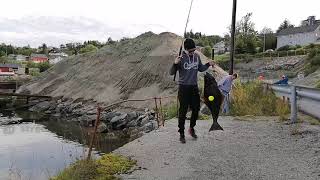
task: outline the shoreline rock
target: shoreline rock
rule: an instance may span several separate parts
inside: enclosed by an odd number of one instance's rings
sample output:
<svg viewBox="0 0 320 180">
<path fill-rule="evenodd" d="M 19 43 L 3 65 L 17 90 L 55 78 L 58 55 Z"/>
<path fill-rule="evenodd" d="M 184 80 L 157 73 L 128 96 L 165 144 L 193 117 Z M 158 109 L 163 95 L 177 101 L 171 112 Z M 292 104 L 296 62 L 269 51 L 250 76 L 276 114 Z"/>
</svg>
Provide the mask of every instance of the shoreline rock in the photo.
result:
<svg viewBox="0 0 320 180">
<path fill-rule="evenodd" d="M 104 133 L 121 132 L 125 134 L 129 134 L 131 138 L 132 137 L 141 136 L 141 133 L 148 133 L 158 128 L 158 125 L 155 116 L 155 111 L 146 108 L 144 111 L 132 111 L 128 112 L 116 111 L 101 111 L 100 117 L 101 122 L 98 127 L 98 133 Z M 73 121 L 78 122 L 81 126 L 88 127 L 93 127 L 95 123 L 97 117 L 97 113 L 96 106 L 94 102 L 89 101 L 89 103 L 81 102 L 75 102 L 70 99 L 64 98 L 49 101 L 33 99 L 28 105 L 28 110 L 34 112 L 39 112 L 50 116 L 54 118 L 59 118 L 65 121 Z"/>
</svg>

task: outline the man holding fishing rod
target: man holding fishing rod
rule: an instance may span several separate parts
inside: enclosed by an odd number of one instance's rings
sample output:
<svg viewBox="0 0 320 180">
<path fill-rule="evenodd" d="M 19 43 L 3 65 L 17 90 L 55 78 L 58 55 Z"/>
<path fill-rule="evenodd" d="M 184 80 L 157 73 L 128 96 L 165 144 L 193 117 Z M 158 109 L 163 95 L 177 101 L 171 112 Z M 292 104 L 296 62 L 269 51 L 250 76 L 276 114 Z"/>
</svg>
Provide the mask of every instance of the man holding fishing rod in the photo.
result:
<svg viewBox="0 0 320 180">
<path fill-rule="evenodd" d="M 210 66 L 214 67 L 214 63 L 211 61 L 205 64 L 202 64 L 200 57 L 196 52 L 195 54 L 196 47 L 195 43 L 192 39 L 188 38 L 183 42 L 184 47 L 184 51 L 176 58 L 170 70 L 170 75 L 175 75 L 178 70 L 179 74 L 179 78 L 178 82 L 179 86 L 178 97 L 180 103 L 178 127 L 179 127 L 180 139 L 181 143 L 186 143 L 184 131 L 185 127 L 185 121 L 188 108 L 189 107 L 191 108 L 192 112 L 190 123 L 189 133 L 193 138 L 197 138 L 197 136 L 194 129 L 200 108 L 200 97 L 197 80 L 198 80 L 198 71 L 201 72 L 206 71 Z"/>
</svg>

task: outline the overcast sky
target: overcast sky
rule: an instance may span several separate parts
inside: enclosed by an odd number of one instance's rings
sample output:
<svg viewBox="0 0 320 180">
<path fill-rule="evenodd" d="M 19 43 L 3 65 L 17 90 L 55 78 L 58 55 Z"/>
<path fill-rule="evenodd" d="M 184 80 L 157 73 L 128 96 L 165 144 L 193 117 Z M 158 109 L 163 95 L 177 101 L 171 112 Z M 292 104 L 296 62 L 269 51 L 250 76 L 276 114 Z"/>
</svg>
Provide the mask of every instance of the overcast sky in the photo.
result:
<svg viewBox="0 0 320 180">
<path fill-rule="evenodd" d="M 118 39 L 122 37 L 133 37 L 147 31 L 151 31 L 158 33 L 165 31 L 169 31 L 182 35 L 190 3 L 190 0 L 56 0 L 52 1 L 42 0 L 7 0 L 1 2 L 0 21 L 0 43 L 3 42 L 21 46 L 29 44 L 32 46 L 38 46 L 44 42 L 50 45 L 58 45 L 62 43 L 89 40 L 94 40 L 105 41 L 110 36 L 114 39 Z M 287 17 L 294 25 L 299 25 L 300 21 L 311 15 L 316 15 L 320 20 L 320 1 L 318 0 L 248 0 L 238 0 L 238 4 L 237 21 L 248 12 L 253 12 L 253 20 L 256 25 L 256 29 L 259 31 L 266 26 L 276 30 L 282 21 Z M 227 32 L 227 28 L 231 22 L 232 0 L 195 0 L 191 14 L 188 30 L 199 31 L 208 34 L 213 34 L 222 35 Z"/>
</svg>

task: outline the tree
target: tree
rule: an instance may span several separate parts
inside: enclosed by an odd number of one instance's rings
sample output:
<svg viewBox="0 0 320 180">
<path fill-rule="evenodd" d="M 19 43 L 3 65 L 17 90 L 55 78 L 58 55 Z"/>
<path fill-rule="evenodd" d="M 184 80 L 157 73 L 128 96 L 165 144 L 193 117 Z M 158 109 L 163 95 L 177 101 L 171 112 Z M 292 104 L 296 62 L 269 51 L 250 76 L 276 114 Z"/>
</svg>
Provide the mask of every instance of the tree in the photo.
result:
<svg viewBox="0 0 320 180">
<path fill-rule="evenodd" d="M 49 55 L 48 54 L 48 49 L 46 44 L 44 42 L 41 47 L 38 48 L 41 49 L 40 53 L 43 54 Z"/>
<path fill-rule="evenodd" d="M 260 31 L 260 34 L 272 34 L 273 32 L 271 28 L 265 27 Z"/>
<path fill-rule="evenodd" d="M 80 49 L 84 47 L 81 43 L 68 43 L 67 42 L 66 47 L 69 52 L 71 52 L 71 54 L 75 54 L 75 55 L 79 54 Z"/>
<path fill-rule="evenodd" d="M 211 59 L 212 53 L 212 48 L 210 46 L 206 46 L 203 51 L 203 54 L 207 57 Z"/>
<path fill-rule="evenodd" d="M 81 48 L 79 52 L 80 52 L 80 54 L 86 53 L 94 51 L 97 51 L 99 49 L 97 47 L 91 44 L 88 44 L 86 47 L 82 48 Z"/>
<path fill-rule="evenodd" d="M 110 36 L 107 41 L 107 44 L 111 45 L 115 43 L 115 40 L 114 42 Z"/>
<path fill-rule="evenodd" d="M 38 66 L 40 72 L 43 72 L 50 68 L 52 66 L 48 63 L 50 62 L 42 62 L 44 63 L 39 63 Z"/>
<path fill-rule="evenodd" d="M 252 17 L 252 13 L 247 13 L 236 25 L 236 39 L 235 43 L 236 49 L 235 47 L 236 53 L 240 54 L 247 53 L 252 53 L 250 54 L 256 53 L 256 49 L 258 45 L 259 41 L 258 37 L 257 36 L 257 32 L 255 29 L 255 25 L 252 21 L 251 19 Z"/>
<path fill-rule="evenodd" d="M 281 23 L 277 31 L 275 32 L 279 33 L 281 30 L 289 28 L 293 28 L 294 27 L 293 23 L 292 25 L 288 19 L 285 19 L 283 23 Z"/>
<path fill-rule="evenodd" d="M 261 51 L 262 49 L 266 50 L 271 49 L 276 49 L 277 41 L 277 39 L 271 28 L 264 27 L 260 32 L 260 47 Z"/>
</svg>

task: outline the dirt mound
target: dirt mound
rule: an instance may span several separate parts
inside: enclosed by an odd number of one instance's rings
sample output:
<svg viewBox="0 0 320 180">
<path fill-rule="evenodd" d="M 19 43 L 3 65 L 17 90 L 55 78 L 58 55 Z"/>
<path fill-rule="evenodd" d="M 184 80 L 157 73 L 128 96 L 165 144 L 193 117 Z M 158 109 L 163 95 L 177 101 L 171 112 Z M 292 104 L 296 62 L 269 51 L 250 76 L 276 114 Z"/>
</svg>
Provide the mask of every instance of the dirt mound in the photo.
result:
<svg viewBox="0 0 320 180">
<path fill-rule="evenodd" d="M 147 32 L 135 38 L 126 40 L 110 45 L 105 46 L 96 52 L 74 56 L 57 64 L 39 77 L 33 80 L 32 82 L 21 87 L 19 91 L 27 89 L 33 94 L 41 94 L 50 95 L 56 97 L 61 96 L 75 100 L 80 99 L 87 100 L 91 99 L 98 102 L 109 103 L 122 99 L 133 98 L 142 98 L 158 96 L 171 95 L 176 93 L 176 83 L 169 74 L 169 69 L 178 52 L 182 38 L 172 33 L 162 33 L 158 35 L 151 32 Z M 227 74 L 221 68 L 216 67 L 213 72 L 219 80 L 223 74 Z M 207 58 L 201 54 L 202 62 L 208 62 Z"/>
</svg>

